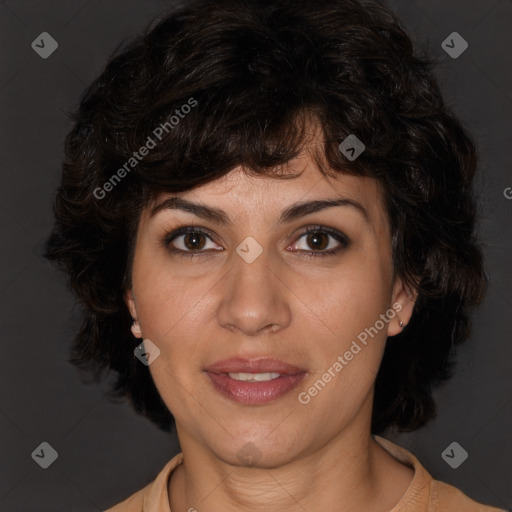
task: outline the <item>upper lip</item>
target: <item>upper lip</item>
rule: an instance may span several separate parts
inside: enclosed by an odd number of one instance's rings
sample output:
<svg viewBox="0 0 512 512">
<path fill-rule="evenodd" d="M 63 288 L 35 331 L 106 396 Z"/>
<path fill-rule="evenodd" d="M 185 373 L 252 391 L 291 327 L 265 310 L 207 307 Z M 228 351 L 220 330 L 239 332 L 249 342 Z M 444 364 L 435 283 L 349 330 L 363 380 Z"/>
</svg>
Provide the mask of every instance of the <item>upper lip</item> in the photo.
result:
<svg viewBox="0 0 512 512">
<path fill-rule="evenodd" d="M 292 375 L 305 372 L 306 370 L 279 360 L 268 358 L 258 358 L 246 359 L 237 357 L 218 361 L 205 368 L 205 371 L 216 374 L 229 373 L 275 373 Z"/>
</svg>

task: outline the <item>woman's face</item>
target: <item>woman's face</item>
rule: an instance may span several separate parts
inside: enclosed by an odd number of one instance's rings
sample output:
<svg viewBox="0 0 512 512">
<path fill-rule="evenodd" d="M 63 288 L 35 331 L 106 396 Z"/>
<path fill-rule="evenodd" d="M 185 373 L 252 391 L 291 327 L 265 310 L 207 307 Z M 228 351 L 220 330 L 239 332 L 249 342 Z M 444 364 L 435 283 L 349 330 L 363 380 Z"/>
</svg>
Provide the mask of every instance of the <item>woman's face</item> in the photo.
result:
<svg viewBox="0 0 512 512">
<path fill-rule="evenodd" d="M 403 304 L 399 318 L 406 323 L 413 309 L 400 280 L 393 282 L 390 234 L 380 190 L 373 179 L 342 175 L 335 180 L 322 175 L 308 154 L 303 154 L 290 163 L 293 171 L 304 169 L 302 176 L 287 180 L 248 176 L 238 167 L 221 179 L 185 193 L 160 195 L 142 214 L 139 225 L 132 272 L 132 288 L 126 298 L 135 322 L 133 333 L 156 344 L 161 354 L 148 366 L 160 395 L 175 418 L 181 443 L 194 442 L 227 463 L 239 465 L 250 460 L 266 468 L 311 454 L 352 427 L 368 436 L 374 383 L 388 335 L 399 333 L 398 319 L 386 315 L 398 300 Z M 198 215 L 163 202 L 173 196 L 218 213 Z M 353 201 L 322 209 L 314 201 L 332 201 L 342 198 Z M 261 382 L 240 381 L 239 373 L 260 373 Z M 196 233 L 172 234 L 180 227 L 194 226 Z M 296 209 L 298 205 L 312 202 L 311 207 Z M 315 228 L 317 233 L 303 234 L 308 228 Z"/>
</svg>

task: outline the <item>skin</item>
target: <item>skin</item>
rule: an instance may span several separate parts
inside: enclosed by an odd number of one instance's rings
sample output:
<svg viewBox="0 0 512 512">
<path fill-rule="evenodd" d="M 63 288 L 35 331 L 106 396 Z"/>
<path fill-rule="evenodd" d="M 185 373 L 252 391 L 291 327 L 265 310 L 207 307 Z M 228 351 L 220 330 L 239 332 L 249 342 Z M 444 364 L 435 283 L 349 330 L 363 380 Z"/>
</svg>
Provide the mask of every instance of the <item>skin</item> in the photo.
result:
<svg viewBox="0 0 512 512">
<path fill-rule="evenodd" d="M 174 416 L 184 461 L 172 474 L 169 485 L 171 511 L 297 511 L 388 512 L 402 497 L 413 478 L 413 470 L 388 454 L 370 435 L 372 403 L 375 380 L 387 339 L 402 331 L 396 316 L 305 406 L 298 401 L 298 393 L 306 391 L 350 346 L 359 333 L 371 326 L 396 302 L 401 302 L 400 320 L 407 324 L 413 311 L 415 291 L 406 288 L 399 277 L 393 280 L 390 230 L 380 189 L 375 179 L 340 174 L 334 179 L 323 176 L 314 164 L 310 145 L 288 165 L 291 172 L 303 171 L 300 176 L 289 180 L 249 176 L 239 166 L 222 178 L 176 196 L 224 210 L 234 223 L 226 227 L 184 211 L 167 209 L 150 216 L 150 209 L 172 194 L 162 194 L 141 213 L 132 270 L 132 288 L 125 297 L 134 321 L 132 332 L 136 337 L 153 340 L 162 353 L 148 368 L 163 400 Z M 309 370 L 297 389 L 274 401 L 255 406 L 236 403 L 216 392 L 202 369 L 213 362 L 234 356 L 275 358 Z M 354 198 L 368 210 L 369 222 L 355 207 L 339 206 L 312 213 L 286 224 L 276 223 L 283 209 L 295 202 L 342 197 Z M 190 258 L 171 253 L 162 242 L 166 234 L 181 226 L 203 226 L 216 238 L 199 235 L 200 257 Z M 301 233 L 310 225 L 334 228 L 349 237 L 351 244 L 333 256 L 307 258 L 307 253 L 318 253 L 342 245 L 326 233 L 318 242 Z M 237 246 L 250 235 L 264 250 L 250 265 L 236 253 Z M 258 448 L 258 457 L 253 466 L 243 463 L 236 454 L 249 442 Z M 172 240 L 173 247 L 191 251 L 194 246 L 187 235 Z"/>
</svg>

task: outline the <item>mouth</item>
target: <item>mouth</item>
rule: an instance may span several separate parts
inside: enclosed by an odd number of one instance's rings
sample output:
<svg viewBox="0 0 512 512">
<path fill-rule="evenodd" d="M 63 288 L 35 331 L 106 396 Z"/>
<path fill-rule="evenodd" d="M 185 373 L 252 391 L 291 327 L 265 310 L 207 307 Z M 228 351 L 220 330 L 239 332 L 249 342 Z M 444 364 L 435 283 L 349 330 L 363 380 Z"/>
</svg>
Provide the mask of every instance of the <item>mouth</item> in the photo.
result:
<svg viewBox="0 0 512 512">
<path fill-rule="evenodd" d="M 234 358 L 213 363 L 204 370 L 215 390 L 230 400 L 247 405 L 258 405 L 273 401 L 284 396 L 294 389 L 307 374 L 307 370 L 278 360 L 265 358 L 251 359 Z"/>
</svg>

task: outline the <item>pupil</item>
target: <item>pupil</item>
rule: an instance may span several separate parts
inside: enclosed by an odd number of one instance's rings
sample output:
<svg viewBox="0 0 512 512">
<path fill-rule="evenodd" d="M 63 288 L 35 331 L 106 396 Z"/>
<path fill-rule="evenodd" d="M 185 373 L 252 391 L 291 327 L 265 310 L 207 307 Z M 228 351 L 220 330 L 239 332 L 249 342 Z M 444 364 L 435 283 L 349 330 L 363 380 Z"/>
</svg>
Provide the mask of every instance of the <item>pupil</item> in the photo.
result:
<svg viewBox="0 0 512 512">
<path fill-rule="evenodd" d="M 197 249 L 202 247 L 202 245 L 198 239 L 202 236 L 201 234 L 193 233 L 189 233 L 188 235 L 187 233 L 185 240 L 185 244 L 188 249 Z M 192 243 L 187 243 L 191 241 L 192 239 Z"/>
<path fill-rule="evenodd" d="M 327 237 L 323 234 L 319 233 L 313 233 L 315 234 L 310 234 L 308 238 L 308 242 L 313 248 L 320 249 L 324 249 L 326 246 L 326 244 L 321 244 L 320 243 L 321 247 L 315 246 L 317 247 L 313 247 L 318 243 L 318 238 L 324 238 L 324 243 L 326 238 Z M 312 241 L 312 243 L 309 242 Z"/>
</svg>

